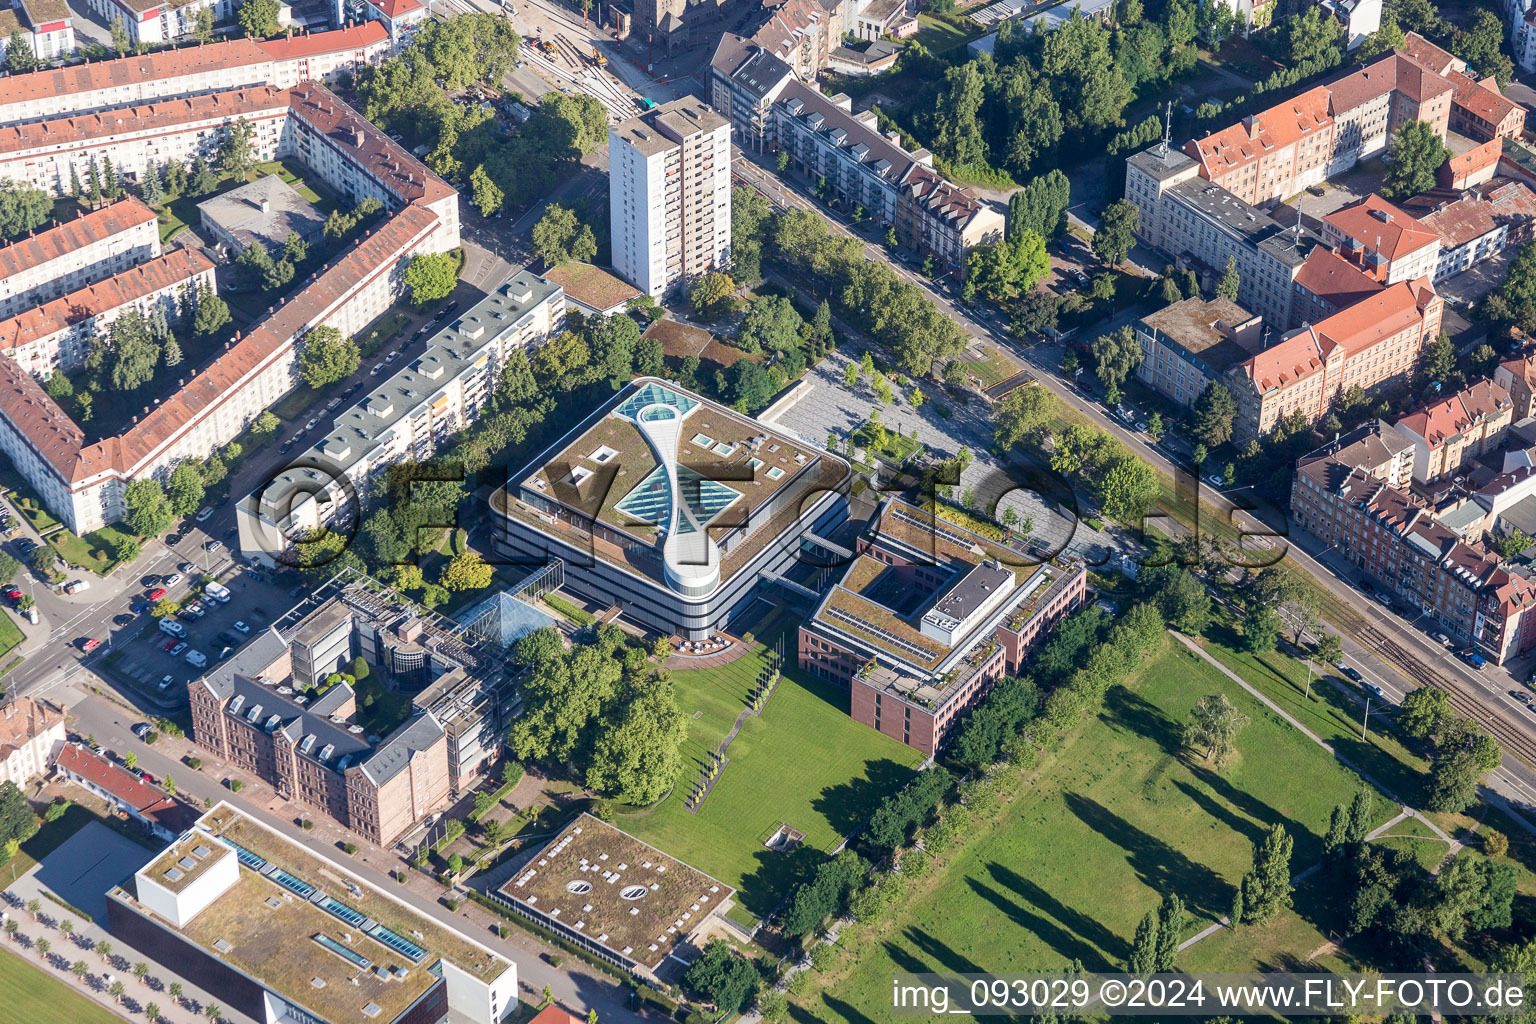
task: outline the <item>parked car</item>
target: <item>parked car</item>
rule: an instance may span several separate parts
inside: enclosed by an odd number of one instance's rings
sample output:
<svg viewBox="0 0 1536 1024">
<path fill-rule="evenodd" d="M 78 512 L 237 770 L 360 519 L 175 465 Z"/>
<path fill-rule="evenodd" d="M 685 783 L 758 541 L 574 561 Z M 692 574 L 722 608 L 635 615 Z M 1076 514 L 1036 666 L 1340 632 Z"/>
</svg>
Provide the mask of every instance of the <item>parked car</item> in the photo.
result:
<svg viewBox="0 0 1536 1024">
<path fill-rule="evenodd" d="M 1437 632 L 1431 633 L 1431 638 L 1437 642 L 1447 647 L 1451 646 L 1451 640 L 1442 632 Z"/>
<path fill-rule="evenodd" d="M 250 626 L 241 620 L 237 620 L 233 624 L 234 629 L 241 634 L 249 634 L 251 630 Z"/>
<path fill-rule="evenodd" d="M 201 652 L 194 649 L 187 652 L 185 656 L 186 661 L 199 669 L 207 665 L 207 657 Z"/>
<path fill-rule="evenodd" d="M 180 655 L 187 649 L 188 645 L 186 642 L 177 642 L 170 648 L 169 653 L 173 658 Z"/>
<path fill-rule="evenodd" d="M 133 602 L 130 606 L 130 612 L 135 616 L 140 615 L 149 610 L 150 606 L 147 602 L 141 600 Z"/>
<path fill-rule="evenodd" d="M 216 540 L 210 540 L 203 545 L 204 550 L 210 552 L 214 552 L 223 547 L 222 541 Z"/>
<path fill-rule="evenodd" d="M 16 586 L 9 586 L 4 590 L 4 595 L 8 600 L 17 601 L 22 597 L 22 592 Z"/>
<path fill-rule="evenodd" d="M 204 522 L 214 514 L 214 508 L 207 506 L 203 506 L 196 514 L 194 519 L 198 522 Z"/>
<path fill-rule="evenodd" d="M 64 588 L 66 594 L 74 594 L 89 589 L 90 585 L 88 581 L 81 579 L 75 579 L 66 584 Z"/>
<path fill-rule="evenodd" d="M 1470 666 L 1480 670 L 1486 666 L 1487 662 L 1485 658 L 1474 651 L 1468 650 L 1460 653 L 1459 657 Z"/>
<path fill-rule="evenodd" d="M 1369 682 L 1365 687 L 1371 694 L 1378 698 L 1384 699 L 1384 694 L 1380 686 Z"/>
<path fill-rule="evenodd" d="M 158 601 L 165 597 L 167 592 L 164 588 L 159 588 L 157 587 L 149 592 L 147 596 L 150 601 Z"/>
<path fill-rule="evenodd" d="M 184 637 L 186 633 L 185 627 L 171 619 L 160 619 L 158 628 L 169 635 L 176 638 Z"/>
<path fill-rule="evenodd" d="M 220 632 L 216 635 L 216 639 L 222 644 L 229 647 L 237 646 L 241 642 L 240 637 L 226 630 Z"/>
<path fill-rule="evenodd" d="M 146 722 L 139 722 L 131 727 L 131 733 L 142 740 L 151 730 L 150 724 Z"/>
<path fill-rule="evenodd" d="M 162 691 L 162 692 L 169 688 L 174 682 L 174 676 L 170 674 L 165 674 L 157 685 L 157 690 Z"/>
<path fill-rule="evenodd" d="M 1363 677 L 1359 671 L 1349 666 L 1344 666 L 1340 669 L 1346 677 L 1357 683 L 1363 683 Z"/>
</svg>

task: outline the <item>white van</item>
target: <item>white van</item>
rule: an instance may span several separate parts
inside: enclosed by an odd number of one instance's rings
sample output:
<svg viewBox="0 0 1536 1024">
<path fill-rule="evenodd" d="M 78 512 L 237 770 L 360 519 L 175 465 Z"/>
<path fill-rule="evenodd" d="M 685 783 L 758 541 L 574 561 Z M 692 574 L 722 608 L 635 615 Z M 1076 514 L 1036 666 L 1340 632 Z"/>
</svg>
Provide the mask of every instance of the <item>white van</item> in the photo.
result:
<svg viewBox="0 0 1536 1024">
<path fill-rule="evenodd" d="M 195 649 L 191 649 L 186 652 L 184 656 L 187 662 L 197 668 L 201 668 L 207 665 L 207 657 L 201 652 Z"/>
<path fill-rule="evenodd" d="M 171 636 L 180 638 L 186 635 L 185 627 L 171 618 L 163 618 L 159 620 L 159 629 L 163 632 Z"/>
</svg>

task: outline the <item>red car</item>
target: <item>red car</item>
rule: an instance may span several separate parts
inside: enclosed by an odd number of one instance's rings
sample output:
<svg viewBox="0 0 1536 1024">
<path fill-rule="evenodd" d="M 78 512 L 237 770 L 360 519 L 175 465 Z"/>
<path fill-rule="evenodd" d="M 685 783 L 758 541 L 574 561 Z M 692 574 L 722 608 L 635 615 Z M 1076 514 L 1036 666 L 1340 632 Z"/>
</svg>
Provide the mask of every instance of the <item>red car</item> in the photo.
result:
<svg viewBox="0 0 1536 1024">
<path fill-rule="evenodd" d="M 148 593 L 148 598 L 152 601 L 157 601 L 165 597 L 167 591 L 163 588 L 156 588 Z"/>
<path fill-rule="evenodd" d="M 4 595 L 8 600 L 15 601 L 19 601 L 22 596 L 22 592 L 17 588 L 13 586 L 5 588 Z"/>
<path fill-rule="evenodd" d="M 100 646 L 101 642 L 99 639 L 93 638 L 89 638 L 84 641 L 83 648 L 83 652 L 90 653 Z"/>
<path fill-rule="evenodd" d="M 162 650 L 169 651 L 179 642 L 175 637 L 168 639 L 162 644 Z"/>
</svg>

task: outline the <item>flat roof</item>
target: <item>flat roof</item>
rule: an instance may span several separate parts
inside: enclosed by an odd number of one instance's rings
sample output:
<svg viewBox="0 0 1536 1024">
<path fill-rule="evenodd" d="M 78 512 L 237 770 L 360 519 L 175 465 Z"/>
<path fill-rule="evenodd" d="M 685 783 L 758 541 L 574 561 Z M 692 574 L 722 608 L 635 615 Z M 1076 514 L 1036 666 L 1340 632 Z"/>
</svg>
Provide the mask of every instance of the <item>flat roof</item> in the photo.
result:
<svg viewBox="0 0 1536 1024">
<path fill-rule="evenodd" d="M 1206 179 L 1197 177 L 1173 186 L 1168 192 L 1199 211 L 1250 246 L 1263 249 L 1282 262 L 1293 265 L 1302 262 L 1311 248 L 1322 241 L 1304 227 L 1298 232 L 1282 225 L 1260 209 L 1244 201 L 1226 189 Z"/>
<path fill-rule="evenodd" d="M 734 889 L 585 812 L 569 825 L 497 891 L 519 903 L 627 959 L 654 969 L 711 914 L 717 912 L 734 894 Z"/>
<path fill-rule="evenodd" d="M 146 877 L 169 890 L 179 893 L 226 856 L 236 856 L 231 847 L 213 840 L 205 834 L 194 832 L 180 838 L 163 852 L 159 859 L 143 872 Z"/>
<path fill-rule="evenodd" d="M 993 563 L 982 563 L 973 567 L 958 580 L 934 603 L 932 611 L 949 618 L 962 621 L 977 610 L 1002 586 L 1014 582 L 1016 578 L 1012 570 Z"/>
<path fill-rule="evenodd" d="M 1231 333 L 1255 320 L 1256 316 L 1231 301 L 1220 298 L 1208 300 L 1190 297 L 1144 317 L 1141 321 L 1190 355 L 1196 357 L 1215 374 L 1219 374 L 1256 353 L 1245 348 Z M 1217 324 L 1225 326 L 1231 330 L 1222 330 Z"/>
</svg>

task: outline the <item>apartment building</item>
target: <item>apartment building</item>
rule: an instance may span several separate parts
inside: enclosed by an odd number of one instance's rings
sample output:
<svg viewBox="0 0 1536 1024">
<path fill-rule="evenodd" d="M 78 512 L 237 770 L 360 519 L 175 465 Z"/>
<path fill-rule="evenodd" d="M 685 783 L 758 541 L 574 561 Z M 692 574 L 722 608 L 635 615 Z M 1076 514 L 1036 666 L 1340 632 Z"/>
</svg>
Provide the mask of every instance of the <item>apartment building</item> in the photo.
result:
<svg viewBox="0 0 1536 1024">
<path fill-rule="evenodd" d="M 86 790 L 104 804 L 109 814 L 142 830 L 150 839 L 168 842 L 183 830 L 198 816 L 191 806 L 130 772 L 115 761 L 78 742 L 67 742 L 57 751 L 54 763 L 54 777 Z"/>
<path fill-rule="evenodd" d="M 296 159 L 352 204 L 369 195 L 382 200 L 387 215 L 333 262 L 316 273 L 179 390 L 124 426 L 119 434 L 85 446 L 82 433 L 14 361 L 0 358 L 0 444 L 59 519 L 76 532 L 87 532 L 123 516 L 122 492 L 130 480 L 166 473 L 181 459 L 201 459 L 239 435 L 259 413 L 296 385 L 297 344 L 309 329 L 325 323 L 350 336 L 387 310 L 402 292 L 405 263 L 417 252 L 444 252 L 458 245 L 457 193 L 322 86 L 306 84 L 287 90 L 261 89 L 194 97 L 154 105 L 161 147 L 192 149 L 191 137 L 200 137 L 258 108 L 266 125 L 258 136 L 274 155 Z M 115 166 L 131 167 L 131 153 L 144 154 L 144 125 L 131 119 L 142 107 L 109 116 L 98 115 L 56 124 L 53 146 L 77 160 L 86 143 L 112 155 Z M 42 125 L 0 129 L 0 134 L 39 130 Z"/>
<path fill-rule="evenodd" d="M 0 247 L 0 316 L 11 316 L 159 257 L 161 248 L 155 213 L 131 195 L 111 204 Z"/>
<path fill-rule="evenodd" d="M 825 179 L 827 188 L 849 207 L 860 205 L 875 223 L 893 226 L 902 244 L 948 268 L 962 268 L 967 249 L 1002 238 L 1005 224 L 1004 214 L 970 190 L 953 185 L 932 169 L 932 157 L 925 149 L 911 154 L 878 130 L 873 111 L 852 115 L 849 97 L 842 95 L 830 98 L 798 81 L 784 87 L 772 110 L 773 145 L 790 156 L 791 167 L 815 181 Z"/>
<path fill-rule="evenodd" d="M 723 33 L 707 69 L 707 89 L 711 107 L 730 122 L 733 135 L 740 146 L 761 153 L 771 140 L 772 105 L 796 76 L 788 64 L 744 37 L 733 33 Z"/>
<path fill-rule="evenodd" d="M 1510 397 L 1513 407 L 1513 421 L 1517 422 L 1536 416 L 1536 353 L 1503 360 L 1493 373 L 1493 383 L 1505 391 Z"/>
<path fill-rule="evenodd" d="M 730 122 L 696 99 L 682 98 L 610 127 L 610 220 L 613 264 L 618 274 L 648 294 L 659 297 L 709 271 L 729 266 L 731 246 L 730 209 L 731 177 Z"/>
<path fill-rule="evenodd" d="M 1432 483 L 1458 474 L 1468 461 L 1496 449 L 1503 441 L 1513 420 L 1514 403 L 1508 391 L 1494 381 L 1478 382 L 1447 398 L 1437 399 L 1410 412 L 1397 421 L 1397 432 L 1414 444 L 1413 479 L 1420 483 Z"/>
<path fill-rule="evenodd" d="M 105 926 L 113 938 L 160 964 L 225 1006 L 239 1019 L 271 1024 L 337 1022 L 384 1024 L 497 1024 L 519 1008 L 517 965 L 434 916 L 423 914 L 338 861 L 320 854 L 222 801 L 167 839 L 167 843 L 106 891 Z"/>
<path fill-rule="evenodd" d="M 30 39 L 34 55 L 41 61 L 56 61 L 72 55 L 77 48 L 73 20 L 75 16 L 65 0 L 15 0 L 14 8 L 20 15 Z"/>
<path fill-rule="evenodd" d="M 1304 322 L 1314 322 L 1324 319 L 1382 291 L 1385 285 L 1365 270 L 1357 260 L 1350 259 L 1324 246 L 1317 246 L 1311 250 L 1295 280 L 1295 315 Z"/>
<path fill-rule="evenodd" d="M 1432 507 L 1405 486 L 1378 473 L 1380 465 L 1370 453 L 1361 461 L 1362 440 L 1356 433 L 1351 444 L 1334 443 L 1299 460 L 1292 490 L 1292 520 L 1370 575 L 1384 591 L 1432 619 L 1444 631 L 1465 642 L 1497 665 L 1536 646 L 1536 585 L 1501 565 L 1498 557 L 1437 519 Z M 1401 456 L 1412 449 L 1394 445 L 1390 463 L 1401 473 Z M 1383 436 L 1393 429 L 1379 424 Z"/>
<path fill-rule="evenodd" d="M 1224 188 L 1244 202 L 1256 205 L 1291 195 L 1326 178 L 1333 152 L 1333 122 L 1329 115 L 1329 90 L 1321 85 L 1289 101 L 1243 119 L 1240 123 L 1185 144 L 1185 152 L 1200 164 L 1200 176 Z"/>
<path fill-rule="evenodd" d="M 1233 366 L 1260 351 L 1264 343 L 1262 318 L 1249 313 L 1235 303 L 1221 298 L 1206 300 L 1192 296 L 1138 320 L 1135 334 L 1142 350 L 1142 360 L 1136 369 L 1137 379 L 1181 406 L 1191 407 L 1211 383 L 1222 381 Z"/>
<path fill-rule="evenodd" d="M 305 81 L 319 81 L 382 59 L 389 43 L 381 25 L 369 23 L 332 31 L 267 40 L 236 39 L 161 50 L 64 68 L 39 70 L 0 78 L 0 124 L 17 124 L 93 113 L 107 109 L 137 106 L 159 100 L 263 86 L 286 89 Z"/>
<path fill-rule="evenodd" d="M 356 720 L 356 695 L 345 680 L 296 690 L 288 646 L 312 639 L 308 622 L 285 637 L 272 628 L 262 633 L 203 677 L 188 684 L 193 741 L 211 755 L 272 785 L 282 797 L 317 809 L 376 844 L 388 847 L 422 818 L 445 805 L 451 796 L 444 731 L 430 714 L 415 714 L 386 737 L 368 736 Z M 350 617 L 335 627 L 350 632 Z M 331 628 L 327 618 L 314 628 Z"/>
<path fill-rule="evenodd" d="M 104 337 L 113 322 L 125 313 L 133 310 L 148 317 L 158 308 L 173 325 L 183 321 L 181 299 L 190 290 L 214 290 L 214 262 L 200 250 L 184 247 L 0 322 L 0 351 L 27 372 L 45 380 L 56 371 L 70 372 L 80 367 L 98 339 Z"/>
<path fill-rule="evenodd" d="M 306 451 L 296 455 L 287 469 L 236 504 L 241 553 L 252 562 L 272 566 L 290 550 L 293 539 L 331 525 L 339 514 L 355 514 L 357 497 L 367 492 L 375 474 L 400 460 L 426 460 L 450 437 L 473 422 L 493 394 L 508 354 L 540 345 L 563 322 L 566 304 L 563 290 L 525 270 L 438 332 L 418 359 L 367 394 L 357 405 L 335 417 L 332 431 Z"/>
<path fill-rule="evenodd" d="M 121 21 L 132 44 L 161 45 L 197 36 L 200 11 L 210 9 L 215 23 L 233 21 L 238 5 L 237 0 L 191 0 L 179 5 L 162 3 L 157 0 L 81 0 L 84 7 L 108 25 Z M 288 5 L 282 4 L 283 17 L 289 14 Z"/>
<path fill-rule="evenodd" d="M 1319 5 L 1324 12 L 1341 26 L 1344 32 L 1346 49 L 1353 52 L 1379 29 L 1383 5 L 1381 0 L 1319 0 Z"/>
<path fill-rule="evenodd" d="M 55 758 L 67 741 L 64 709 L 41 699 L 19 696 L 0 704 L 0 783 L 11 782 L 19 788 L 25 788 L 32 780 L 45 777 L 50 771 Z"/>
<path fill-rule="evenodd" d="M 1296 299 L 1295 282 L 1312 250 L 1322 243 L 1306 228 L 1288 228 L 1199 173 L 1201 164 L 1172 147 L 1156 146 L 1128 159 L 1125 197 L 1140 211 L 1138 233 L 1148 244 L 1169 254 L 1179 265 L 1196 270 L 1212 288 L 1224 272 L 1229 257 L 1235 261 L 1239 275 L 1238 304 L 1280 331 L 1301 322 L 1305 313 Z"/>
<path fill-rule="evenodd" d="M 798 667 L 850 690 L 850 715 L 860 722 L 931 756 L 938 751 L 957 721 L 1003 676 L 1017 673 L 1026 656 L 1060 620 L 1086 602 L 1086 569 L 1064 563 L 1031 564 L 1021 555 L 895 498 L 887 498 L 857 543 L 854 559 L 797 632 Z"/>
<path fill-rule="evenodd" d="M 1323 217 L 1322 230 L 1324 239 L 1366 269 L 1371 275 L 1389 285 L 1426 276 L 1433 278 L 1438 265 L 1441 243 L 1437 233 L 1420 224 L 1408 213 L 1377 195 L 1373 194 Z"/>
<path fill-rule="evenodd" d="M 774 7 L 765 8 L 760 15 L 761 20 L 750 36 L 751 42 L 789 66 L 802 81 L 814 81 L 819 73 L 826 69 L 831 51 L 842 38 L 830 31 L 831 18 L 816 0 L 785 0 Z"/>
<path fill-rule="evenodd" d="M 1425 278 L 1393 285 L 1313 325 L 1306 326 L 1235 367 L 1228 376 L 1239 408 L 1234 428 L 1239 439 L 1269 434 L 1282 420 L 1298 412 L 1309 425 L 1320 421 L 1342 393 L 1356 386 L 1368 392 L 1377 385 L 1407 376 L 1416 366 L 1424 345 L 1433 341 L 1439 332 L 1444 303 Z"/>
<path fill-rule="evenodd" d="M 1415 214 L 1421 226 L 1439 236 L 1440 250 L 1433 276 L 1436 282 L 1463 272 L 1512 246 L 1527 242 L 1536 228 L 1536 194 L 1524 182 L 1496 179 L 1480 186 L 1458 190 L 1442 189 L 1416 197 L 1404 204 Z"/>
</svg>

